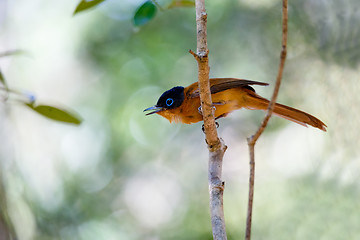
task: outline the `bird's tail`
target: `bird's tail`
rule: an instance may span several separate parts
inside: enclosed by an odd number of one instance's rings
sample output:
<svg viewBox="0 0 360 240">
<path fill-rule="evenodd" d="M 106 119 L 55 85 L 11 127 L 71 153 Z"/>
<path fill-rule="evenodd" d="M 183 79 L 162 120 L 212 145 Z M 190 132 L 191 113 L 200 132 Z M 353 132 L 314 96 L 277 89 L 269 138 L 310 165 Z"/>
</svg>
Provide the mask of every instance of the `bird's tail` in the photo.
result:
<svg viewBox="0 0 360 240">
<path fill-rule="evenodd" d="M 273 113 L 278 116 L 283 118 L 294 122 L 304 126 L 310 125 L 323 131 L 326 131 L 326 125 L 322 121 L 315 117 L 309 114 L 294 108 L 289 107 L 278 103 L 276 103 Z M 247 103 L 246 108 L 250 109 L 267 110 L 269 102 L 267 99 L 261 97 L 255 93 L 251 91 L 247 96 L 246 103 Z"/>
</svg>

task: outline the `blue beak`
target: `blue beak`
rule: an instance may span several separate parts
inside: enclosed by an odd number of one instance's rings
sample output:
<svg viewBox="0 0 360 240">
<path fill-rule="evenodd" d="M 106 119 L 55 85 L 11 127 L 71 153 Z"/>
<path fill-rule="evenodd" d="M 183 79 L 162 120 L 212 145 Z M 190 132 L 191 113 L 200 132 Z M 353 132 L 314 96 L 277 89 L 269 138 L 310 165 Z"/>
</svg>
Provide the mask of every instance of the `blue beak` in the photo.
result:
<svg viewBox="0 0 360 240">
<path fill-rule="evenodd" d="M 162 107 L 159 107 L 155 105 L 155 106 L 150 107 L 144 110 L 144 112 L 147 111 L 155 110 L 154 111 L 147 113 L 146 116 L 149 115 L 156 113 L 157 113 L 164 110 Z"/>
</svg>

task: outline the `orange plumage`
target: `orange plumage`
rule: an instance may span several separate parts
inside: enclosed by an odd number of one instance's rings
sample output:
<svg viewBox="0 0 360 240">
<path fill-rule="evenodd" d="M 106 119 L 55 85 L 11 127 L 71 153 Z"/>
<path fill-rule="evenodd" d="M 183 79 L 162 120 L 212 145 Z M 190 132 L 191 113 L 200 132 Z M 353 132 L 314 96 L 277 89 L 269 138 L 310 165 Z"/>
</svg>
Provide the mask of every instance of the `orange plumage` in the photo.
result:
<svg viewBox="0 0 360 240">
<path fill-rule="evenodd" d="M 231 78 L 216 78 L 210 80 L 210 88 L 212 96 L 212 100 L 215 110 L 215 118 L 219 118 L 227 116 L 232 111 L 243 108 L 261 110 L 266 110 L 268 106 L 269 101 L 255 93 L 255 90 L 249 85 L 268 85 L 267 83 L 257 82 L 248 80 Z M 162 116 L 172 122 L 179 122 L 187 124 L 195 123 L 203 120 L 200 109 L 200 101 L 198 83 L 196 82 L 186 87 L 176 87 L 163 93 L 155 106 L 146 109 L 143 111 L 154 110 L 146 115 L 156 113 Z M 326 126 L 322 121 L 311 115 L 302 111 L 280 104 L 276 103 L 274 110 L 274 114 L 281 117 L 305 126 L 310 125 L 326 132 Z"/>
</svg>

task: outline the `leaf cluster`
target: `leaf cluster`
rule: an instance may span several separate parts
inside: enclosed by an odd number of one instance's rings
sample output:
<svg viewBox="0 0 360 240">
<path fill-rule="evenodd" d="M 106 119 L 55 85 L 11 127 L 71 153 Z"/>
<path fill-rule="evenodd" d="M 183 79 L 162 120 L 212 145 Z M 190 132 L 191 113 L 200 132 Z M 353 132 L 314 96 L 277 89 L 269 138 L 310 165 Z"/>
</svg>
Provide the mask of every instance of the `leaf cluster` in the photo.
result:
<svg viewBox="0 0 360 240">
<path fill-rule="evenodd" d="M 36 98 L 31 94 L 26 94 L 20 91 L 9 88 L 4 76 L 0 68 L 0 93 L 3 93 L 5 97 L 4 97 L 3 101 L 6 103 L 10 95 L 17 95 L 18 99 L 17 98 L 17 103 L 26 106 L 30 109 L 39 114 L 47 118 L 57 121 L 65 123 L 69 123 L 77 125 L 81 124 L 82 120 L 78 115 L 74 113 L 70 110 L 66 109 L 63 107 L 57 107 L 46 104 L 35 104 Z M 20 54 L 25 52 L 21 50 L 14 50 L 16 51 L 11 51 L 0 53 L 0 57 L 3 57 Z"/>
</svg>

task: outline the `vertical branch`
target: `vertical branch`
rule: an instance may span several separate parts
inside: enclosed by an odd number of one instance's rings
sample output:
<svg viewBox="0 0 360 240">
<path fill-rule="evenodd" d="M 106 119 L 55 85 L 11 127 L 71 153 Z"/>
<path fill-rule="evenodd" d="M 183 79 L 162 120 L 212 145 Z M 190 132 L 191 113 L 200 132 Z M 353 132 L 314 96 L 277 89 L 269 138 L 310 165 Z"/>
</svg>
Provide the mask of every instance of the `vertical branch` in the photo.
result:
<svg viewBox="0 0 360 240">
<path fill-rule="evenodd" d="M 256 132 L 256 133 L 247 139 L 248 141 L 250 160 L 249 164 L 250 164 L 249 188 L 248 205 L 247 217 L 246 226 L 246 231 L 245 240 L 251 240 L 251 229 L 252 217 L 253 201 L 254 189 L 255 167 L 255 159 L 254 148 L 257 141 L 265 129 L 270 118 L 273 112 L 278 94 L 281 82 L 287 53 L 287 44 L 288 22 L 288 0 L 283 0 L 282 9 L 282 48 L 280 56 L 280 61 L 278 69 L 278 73 L 272 97 L 267 110 L 267 113 L 261 125 Z"/>
<path fill-rule="evenodd" d="M 212 103 L 209 78 L 209 72 L 208 55 L 209 51 L 207 45 L 207 14 L 205 8 L 205 0 L 195 0 L 196 12 L 197 40 L 197 54 L 190 50 L 190 53 L 196 58 L 198 65 L 198 83 L 200 91 L 200 97 L 202 114 L 203 116 L 205 136 L 209 151 L 209 161 L 208 176 L 210 200 L 210 208 L 213 236 L 214 240 L 226 240 L 225 222 L 224 218 L 223 203 L 224 182 L 221 180 L 223 156 L 227 147 L 218 137 L 217 131 L 215 123 L 214 110 Z"/>
<path fill-rule="evenodd" d="M 207 14 L 205 8 L 205 0 L 195 0 L 196 12 L 197 40 L 197 51 L 196 55 L 191 49 L 190 52 L 196 59 L 198 63 L 198 81 L 200 92 L 200 97 L 202 112 L 204 123 L 204 128 L 207 142 L 210 147 L 220 144 L 216 128 L 211 96 L 209 78 L 209 70 L 208 55 L 209 51 L 207 45 Z"/>
</svg>

